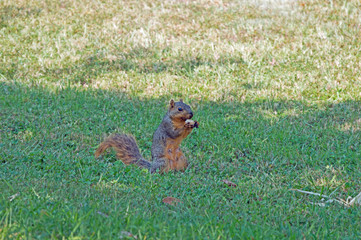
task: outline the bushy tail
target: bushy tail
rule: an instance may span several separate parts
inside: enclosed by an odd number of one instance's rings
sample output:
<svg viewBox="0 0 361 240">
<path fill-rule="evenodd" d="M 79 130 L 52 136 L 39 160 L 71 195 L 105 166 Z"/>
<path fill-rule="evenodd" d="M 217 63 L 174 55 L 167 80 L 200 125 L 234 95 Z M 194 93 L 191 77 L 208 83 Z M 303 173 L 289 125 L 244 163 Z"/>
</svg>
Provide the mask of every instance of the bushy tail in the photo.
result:
<svg viewBox="0 0 361 240">
<path fill-rule="evenodd" d="M 117 158 L 121 160 L 124 164 L 135 164 L 139 166 L 144 168 L 151 169 L 151 163 L 145 160 L 141 155 L 138 147 L 134 138 L 130 136 L 123 134 L 114 134 L 105 139 L 99 146 L 95 153 L 95 157 L 99 157 L 99 155 L 103 153 L 106 149 L 112 147 L 115 149 Z"/>
</svg>

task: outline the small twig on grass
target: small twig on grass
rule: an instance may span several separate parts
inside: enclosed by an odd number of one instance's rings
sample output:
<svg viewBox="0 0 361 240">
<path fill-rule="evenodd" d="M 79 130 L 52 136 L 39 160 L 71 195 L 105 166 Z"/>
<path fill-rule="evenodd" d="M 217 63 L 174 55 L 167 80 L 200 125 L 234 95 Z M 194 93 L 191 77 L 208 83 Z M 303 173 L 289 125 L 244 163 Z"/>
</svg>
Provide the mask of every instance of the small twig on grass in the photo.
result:
<svg viewBox="0 0 361 240">
<path fill-rule="evenodd" d="M 361 191 L 357 196 L 348 202 L 348 205 L 351 206 L 357 205 L 361 205 Z"/>
<path fill-rule="evenodd" d="M 18 196 L 21 194 L 19 192 L 9 197 L 9 201 L 11 202 L 12 201 Z"/>
<path fill-rule="evenodd" d="M 330 198 L 329 196 L 320 194 L 318 193 L 311 192 L 297 189 L 290 189 L 290 191 L 294 191 L 306 194 L 318 196 L 326 198 Z"/>
<path fill-rule="evenodd" d="M 353 198 L 350 200 L 346 201 L 342 199 L 337 199 L 329 197 L 329 196 L 317 193 L 306 191 L 301 190 L 297 189 L 290 189 L 290 191 L 294 191 L 306 194 L 318 196 L 329 199 L 325 202 L 319 203 L 315 203 L 311 202 L 311 204 L 315 205 L 324 206 L 326 205 L 326 203 L 338 202 L 338 203 L 348 207 L 356 205 L 361 205 L 361 192 L 354 198 Z M 320 200 L 323 201 L 324 201 L 324 199 Z"/>
</svg>

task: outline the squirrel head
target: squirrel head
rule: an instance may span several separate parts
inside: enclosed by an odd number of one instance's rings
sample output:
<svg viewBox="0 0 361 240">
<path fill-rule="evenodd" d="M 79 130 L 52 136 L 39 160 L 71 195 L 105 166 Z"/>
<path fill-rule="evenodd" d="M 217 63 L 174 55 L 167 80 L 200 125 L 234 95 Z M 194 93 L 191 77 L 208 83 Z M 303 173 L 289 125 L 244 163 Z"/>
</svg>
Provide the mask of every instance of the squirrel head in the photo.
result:
<svg viewBox="0 0 361 240">
<path fill-rule="evenodd" d="M 181 98 L 179 102 L 175 102 L 172 98 L 169 103 L 168 114 L 172 120 L 178 119 L 184 121 L 188 120 L 186 119 L 190 119 L 193 117 L 193 113 L 189 105 L 185 104 Z"/>
</svg>

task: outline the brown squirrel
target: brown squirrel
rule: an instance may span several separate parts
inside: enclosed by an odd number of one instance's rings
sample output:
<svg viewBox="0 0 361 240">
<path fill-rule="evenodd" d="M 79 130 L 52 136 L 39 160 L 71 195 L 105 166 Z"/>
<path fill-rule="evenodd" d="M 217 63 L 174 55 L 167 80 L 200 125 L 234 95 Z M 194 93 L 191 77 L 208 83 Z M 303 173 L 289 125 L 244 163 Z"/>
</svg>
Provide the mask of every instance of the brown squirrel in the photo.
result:
<svg viewBox="0 0 361 240">
<path fill-rule="evenodd" d="M 153 136 L 153 141 L 151 150 L 152 160 L 151 162 L 144 159 L 141 155 L 135 140 L 133 137 L 125 134 L 114 134 L 105 139 L 99 146 L 95 153 L 96 158 L 108 148 L 112 147 L 115 149 L 117 157 L 125 164 L 135 164 L 140 167 L 148 169 L 152 173 L 158 171 L 162 172 L 167 172 L 170 170 L 178 170 L 183 171 L 187 168 L 188 163 L 185 157 L 179 147 L 183 139 L 187 137 L 194 128 L 198 128 L 199 122 L 191 120 L 193 113 L 189 105 L 185 104 L 181 98 L 179 102 L 176 102 L 172 99 L 169 104 L 168 110 L 161 123 L 158 127 Z"/>
</svg>

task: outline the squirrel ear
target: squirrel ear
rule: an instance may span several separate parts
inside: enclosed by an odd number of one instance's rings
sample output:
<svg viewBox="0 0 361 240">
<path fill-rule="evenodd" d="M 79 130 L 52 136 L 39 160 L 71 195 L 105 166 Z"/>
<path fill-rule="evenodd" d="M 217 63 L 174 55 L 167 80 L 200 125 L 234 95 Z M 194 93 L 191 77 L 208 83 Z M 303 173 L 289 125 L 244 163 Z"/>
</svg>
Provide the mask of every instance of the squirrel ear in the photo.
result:
<svg viewBox="0 0 361 240">
<path fill-rule="evenodd" d="M 174 100 L 172 98 L 169 103 L 171 108 L 173 108 L 175 104 Z"/>
<path fill-rule="evenodd" d="M 183 99 L 178 100 L 183 103 Z"/>
</svg>

